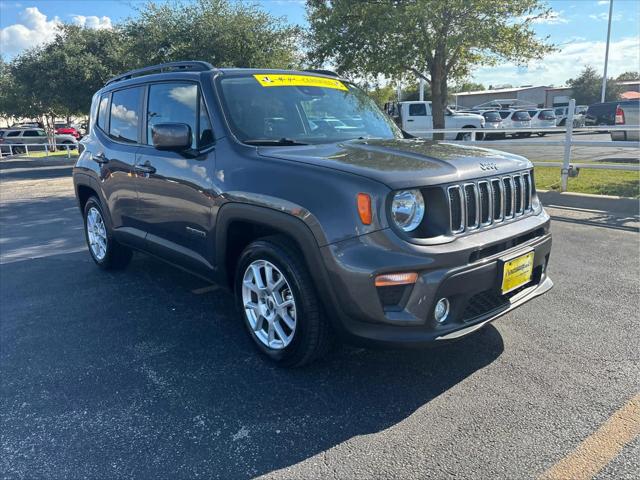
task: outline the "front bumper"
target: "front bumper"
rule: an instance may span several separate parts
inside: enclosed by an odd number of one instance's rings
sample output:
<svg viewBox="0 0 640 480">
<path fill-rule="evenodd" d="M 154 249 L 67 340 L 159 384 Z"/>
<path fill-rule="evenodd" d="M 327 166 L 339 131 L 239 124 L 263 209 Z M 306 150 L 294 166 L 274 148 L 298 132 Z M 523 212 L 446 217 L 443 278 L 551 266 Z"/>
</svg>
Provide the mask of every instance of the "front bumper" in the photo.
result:
<svg viewBox="0 0 640 480">
<path fill-rule="evenodd" d="M 321 251 L 335 298 L 338 304 L 334 311 L 338 319 L 335 326 L 344 334 L 361 343 L 381 343 L 400 346 L 420 345 L 454 339 L 474 331 L 491 321 L 549 290 L 553 284 L 546 274 L 551 247 L 548 216 L 543 210 L 540 214 L 527 217 L 515 222 L 460 238 L 448 244 L 424 246 L 410 244 L 400 239 L 391 230 L 383 230 L 323 247 Z M 501 276 L 500 259 L 531 251 L 535 252 L 532 282 L 506 295 L 500 294 Z M 416 284 L 406 287 L 397 304 L 388 304 L 374 283 L 375 277 L 381 273 L 404 272 L 419 272 Z M 451 302 L 451 311 L 446 322 L 439 324 L 432 315 L 435 304 L 443 296 Z"/>
</svg>

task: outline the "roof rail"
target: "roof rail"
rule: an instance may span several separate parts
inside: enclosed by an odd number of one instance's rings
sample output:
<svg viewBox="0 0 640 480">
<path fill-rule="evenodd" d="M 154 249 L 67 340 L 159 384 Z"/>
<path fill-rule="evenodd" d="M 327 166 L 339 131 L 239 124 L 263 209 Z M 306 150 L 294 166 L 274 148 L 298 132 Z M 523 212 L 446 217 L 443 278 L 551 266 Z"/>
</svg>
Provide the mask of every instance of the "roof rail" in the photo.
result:
<svg viewBox="0 0 640 480">
<path fill-rule="evenodd" d="M 156 73 L 160 73 L 166 71 L 208 71 L 214 68 L 210 63 L 203 61 L 180 61 L 176 62 L 172 62 L 155 65 L 129 71 L 123 74 L 113 77 L 106 82 L 105 86 L 115 82 L 129 79 L 147 74 Z"/>
<path fill-rule="evenodd" d="M 334 72 L 329 70 L 323 69 L 306 69 L 302 71 L 313 73 L 316 73 L 325 75 L 330 76 L 337 77 L 341 76 Z"/>
</svg>

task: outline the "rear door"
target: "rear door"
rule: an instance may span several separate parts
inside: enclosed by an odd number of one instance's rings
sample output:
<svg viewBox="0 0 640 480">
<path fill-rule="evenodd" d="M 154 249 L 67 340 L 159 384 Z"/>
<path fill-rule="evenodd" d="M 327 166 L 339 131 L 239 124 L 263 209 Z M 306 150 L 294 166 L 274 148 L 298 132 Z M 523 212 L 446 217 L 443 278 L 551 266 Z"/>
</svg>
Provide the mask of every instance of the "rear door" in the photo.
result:
<svg viewBox="0 0 640 480">
<path fill-rule="evenodd" d="M 44 130 L 38 129 L 29 129 L 22 132 L 22 137 L 24 144 L 29 145 L 29 150 L 44 150 L 44 144 L 47 143 L 47 138 L 46 134 Z M 33 146 L 37 144 L 38 146 Z M 43 145 L 41 147 L 38 145 Z"/>
<path fill-rule="evenodd" d="M 144 90 L 142 86 L 135 86 L 103 94 L 99 102 L 97 120 L 94 130 L 97 142 L 91 153 L 93 159 L 99 166 L 102 191 L 106 201 L 116 237 L 120 240 L 136 247 L 144 247 L 144 233 L 136 219 L 137 200 L 136 181 L 133 168 L 135 164 L 136 155 L 140 148 L 142 103 Z"/>
<path fill-rule="evenodd" d="M 146 124 L 143 144 L 135 168 L 138 179 L 139 205 L 138 218 L 147 233 L 146 241 L 148 250 L 178 264 L 206 275 L 211 273 L 214 246 L 213 185 L 211 178 L 215 167 L 215 156 L 212 126 L 198 83 L 179 81 L 149 84 L 146 94 Z M 152 138 L 153 125 L 162 123 L 184 123 L 190 126 L 192 133 L 192 149 L 186 152 L 162 151 L 154 148 Z"/>
</svg>

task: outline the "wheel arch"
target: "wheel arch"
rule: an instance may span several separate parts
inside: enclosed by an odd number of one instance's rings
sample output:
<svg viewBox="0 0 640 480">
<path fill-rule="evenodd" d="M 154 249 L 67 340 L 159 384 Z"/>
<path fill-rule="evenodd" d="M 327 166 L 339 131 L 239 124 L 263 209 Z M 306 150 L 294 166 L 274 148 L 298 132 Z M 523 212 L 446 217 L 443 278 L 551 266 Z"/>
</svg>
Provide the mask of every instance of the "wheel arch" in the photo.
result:
<svg viewBox="0 0 640 480">
<path fill-rule="evenodd" d="M 232 288 L 233 286 L 236 263 L 240 254 L 248 244 L 260 238 L 273 235 L 279 235 L 287 238 L 301 254 L 320 297 L 325 305 L 329 307 L 336 304 L 336 300 L 329 286 L 328 275 L 320 254 L 318 242 L 311 230 L 302 220 L 292 215 L 265 207 L 238 203 L 227 203 L 221 207 L 218 213 L 215 232 L 215 256 L 216 274 L 218 281 Z"/>
<path fill-rule="evenodd" d="M 106 201 L 102 194 L 101 189 L 97 187 L 97 182 L 91 176 L 81 173 L 74 173 L 74 184 L 76 196 L 81 213 L 84 214 L 84 208 L 88 200 L 91 196 L 95 196 L 99 200 L 106 220 L 110 226 L 113 225 Z"/>
</svg>

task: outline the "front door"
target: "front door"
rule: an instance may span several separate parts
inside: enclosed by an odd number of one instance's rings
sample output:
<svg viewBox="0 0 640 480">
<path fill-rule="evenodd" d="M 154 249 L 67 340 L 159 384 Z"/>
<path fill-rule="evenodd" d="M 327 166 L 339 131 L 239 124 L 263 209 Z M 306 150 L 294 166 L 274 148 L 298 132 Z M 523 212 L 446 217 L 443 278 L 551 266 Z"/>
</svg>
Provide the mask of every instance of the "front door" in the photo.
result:
<svg viewBox="0 0 640 480">
<path fill-rule="evenodd" d="M 149 84 L 146 105 L 147 116 L 145 138 L 134 168 L 136 172 L 139 198 L 137 218 L 143 225 L 147 233 L 146 241 L 148 250 L 181 265 L 206 275 L 212 273 L 214 238 L 213 234 L 215 221 L 213 214 L 214 199 L 211 176 L 215 167 L 215 154 L 211 124 L 199 91 L 197 84 L 183 82 Z M 153 125 L 162 123 L 187 123 L 192 129 L 192 149 L 184 152 L 162 151 L 153 147 L 152 134 Z"/>
</svg>

